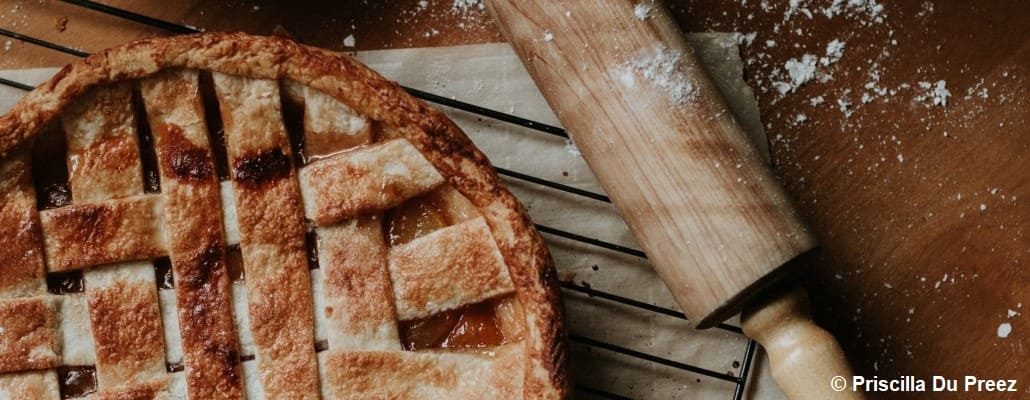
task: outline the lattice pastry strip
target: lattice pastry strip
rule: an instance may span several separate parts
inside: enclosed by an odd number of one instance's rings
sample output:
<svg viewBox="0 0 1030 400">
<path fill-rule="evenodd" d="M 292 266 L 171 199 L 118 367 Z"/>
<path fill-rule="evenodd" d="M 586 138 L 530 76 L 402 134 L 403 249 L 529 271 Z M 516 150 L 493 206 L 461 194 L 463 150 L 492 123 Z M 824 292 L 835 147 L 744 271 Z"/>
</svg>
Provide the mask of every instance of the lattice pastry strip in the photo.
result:
<svg viewBox="0 0 1030 400">
<path fill-rule="evenodd" d="M 485 221 L 482 217 L 438 230 L 391 249 L 389 256 L 390 273 L 394 290 L 398 316 L 402 320 L 418 319 L 514 291 L 514 287 L 507 268 Z"/>
<path fill-rule="evenodd" d="M 323 158 L 351 148 L 371 143 L 374 139 L 373 122 L 332 97 L 310 87 L 289 80 L 284 82 L 285 91 L 290 100 L 303 108 L 302 122 L 304 131 L 302 152 L 306 157 L 313 160 Z"/>
<path fill-rule="evenodd" d="M 397 206 L 408 199 L 425 193 L 444 183 L 443 177 L 439 173 L 410 142 L 404 139 L 394 139 L 342 153 L 314 162 L 301 169 L 300 176 L 307 216 L 319 225 L 327 225 L 364 214 L 378 213 Z"/>
<path fill-rule="evenodd" d="M 0 398 L 5 399 L 60 399 L 58 380 L 56 370 L 46 370 L 30 371 L 4 374 L 0 374 Z"/>
<path fill-rule="evenodd" d="M 162 315 L 161 316 L 165 349 L 165 355 L 169 368 L 183 366 L 184 361 L 182 340 L 180 335 L 181 329 L 178 314 L 179 310 L 176 290 L 163 288 L 159 288 L 158 293 L 158 301 Z"/>
<path fill-rule="evenodd" d="M 367 398 L 456 399 L 500 399 L 517 398 L 522 392 L 523 353 L 517 344 L 495 348 L 485 353 L 381 351 L 329 351 L 323 357 L 326 392 L 333 398 Z"/>
<path fill-rule="evenodd" d="M 76 204 L 65 207 L 40 211 L 40 218 L 44 236 L 47 265 L 50 271 L 61 271 L 79 269 L 103 264 L 155 258 L 167 254 L 162 199 L 160 195 L 141 195 L 108 201 Z"/>
<path fill-rule="evenodd" d="M 132 86 L 130 81 L 92 89 L 64 113 L 62 123 L 67 138 L 69 185 L 77 203 L 88 203 L 120 198 L 141 194 L 143 187 L 143 178 L 136 119 L 132 107 Z"/>
<path fill-rule="evenodd" d="M 3 321 L 0 333 L 0 373 L 52 368 L 58 366 L 60 350 L 57 315 L 57 304 L 52 298 L 41 296 L 0 300 L 0 321 Z"/>
<path fill-rule="evenodd" d="M 387 268 L 387 248 L 381 226 L 381 218 L 373 217 L 353 220 L 334 226 L 318 228 L 319 263 L 325 274 L 325 309 L 329 349 L 401 350 L 393 302 L 393 296 Z"/>
<path fill-rule="evenodd" d="M 272 398 L 317 397 L 319 387 L 313 334 L 314 330 L 310 279 L 307 269 L 304 221 L 299 189 L 290 154 L 289 140 L 281 118 L 281 104 L 278 82 L 230 76 L 216 73 L 213 79 L 220 106 L 226 137 L 226 149 L 231 170 L 240 232 L 242 258 L 246 278 L 250 327 L 257 350 L 256 354 L 264 394 Z"/>
<path fill-rule="evenodd" d="M 114 388 L 106 389 L 85 397 L 86 400 L 161 400 L 181 399 L 173 393 L 186 393 L 184 373 L 172 373 L 161 379 L 131 386 L 121 386 Z"/>
<path fill-rule="evenodd" d="M 38 297 L 46 294 L 45 268 L 42 247 L 42 238 L 38 235 L 39 223 L 28 152 L 24 150 L 0 161 L 0 237 L 5 238 L 5 245 L 0 247 L 0 259 L 4 269 L 0 273 L 0 314 L 4 332 L 0 337 L 0 363 L 5 365 L 5 370 L 13 371 L 41 367 L 51 368 L 56 366 L 49 352 L 60 357 L 60 326 L 63 318 L 55 313 L 62 308 L 58 302 Z M 53 368 L 33 371 L 0 373 L 0 398 L 24 399 L 55 399 L 59 397 L 57 374 Z M 25 318 L 34 318 L 33 324 L 39 324 L 37 329 L 25 329 L 30 332 L 18 332 L 19 328 L 25 328 Z M 53 343 L 52 335 L 57 335 L 58 343 Z"/>
<path fill-rule="evenodd" d="M 39 228 L 35 197 L 27 151 L 19 153 L 0 161 L 0 237 L 4 238 L 6 244 L 0 247 L 0 263 L 3 263 L 3 269 L 0 273 L 0 298 L 11 298 L 46 294 L 45 273 L 41 239 L 37 233 Z"/>
<path fill-rule="evenodd" d="M 61 300 L 60 316 L 60 331 L 62 342 L 62 355 L 61 366 L 94 366 L 96 362 L 96 345 L 93 335 L 87 298 L 85 293 L 71 293 L 57 297 Z"/>
<path fill-rule="evenodd" d="M 96 359 L 97 387 L 103 389 L 124 386 L 130 387 L 159 380 L 166 374 L 166 364 L 163 333 L 157 295 L 154 267 L 148 262 L 127 264 L 114 264 L 94 269 L 85 275 L 86 294 L 91 324 L 96 345 Z"/>
<path fill-rule="evenodd" d="M 140 88 L 156 150 L 164 200 L 163 214 L 165 218 L 169 243 L 169 253 L 176 290 L 161 296 L 175 299 L 166 303 L 177 307 L 179 318 L 166 318 L 165 321 L 175 321 L 179 329 L 165 336 L 180 338 L 187 384 L 191 398 L 240 397 L 243 392 L 240 379 L 239 346 L 233 317 L 232 298 L 225 257 L 225 241 L 220 212 L 196 212 L 200 210 L 218 210 L 222 208 L 221 194 L 200 91 L 199 76 L 196 71 L 167 71 L 141 81 Z M 175 353 L 171 350 L 168 361 L 174 362 Z"/>
</svg>

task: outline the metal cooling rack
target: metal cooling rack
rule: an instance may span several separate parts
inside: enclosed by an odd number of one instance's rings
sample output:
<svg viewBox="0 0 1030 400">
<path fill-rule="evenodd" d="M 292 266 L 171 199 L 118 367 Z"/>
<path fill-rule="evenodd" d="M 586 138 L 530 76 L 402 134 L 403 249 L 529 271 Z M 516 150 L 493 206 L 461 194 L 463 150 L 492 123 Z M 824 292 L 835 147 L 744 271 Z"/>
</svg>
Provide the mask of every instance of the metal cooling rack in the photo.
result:
<svg viewBox="0 0 1030 400">
<path fill-rule="evenodd" d="M 743 351 L 742 362 L 736 376 L 650 354 L 576 334 L 569 334 L 569 340 L 592 348 L 600 349 L 664 366 L 735 384 L 732 400 L 742 399 L 756 348 L 756 341 L 749 339 Z M 562 128 L 438 95 L 410 87 L 403 87 L 412 95 L 429 102 L 526 128 L 542 133 L 568 139 L 568 134 Z M 157 19 L 130 11 L 87 0 L 61 0 L 62 2 L 166 31 L 175 34 L 200 33 L 204 30 L 185 25 Z M 617 303 L 673 318 L 686 320 L 686 316 L 678 311 L 569 282 L 563 281 L 559 284 L 563 290 L 582 294 L 594 299 Z M 571 194 L 607 203 L 611 202 L 608 196 L 500 167 L 494 167 L 500 175 Z M 546 234 L 645 259 L 645 253 L 641 250 L 536 223 L 537 230 Z M 35 37 L 0 28 L 0 35 L 34 45 L 77 57 L 87 57 L 89 53 Z M 586 383 L 576 382 L 573 387 L 576 392 L 608 399 L 631 399 L 628 397 L 593 387 Z M 0 77 L 0 84 L 26 91 L 32 90 L 34 86 Z M 715 328 L 743 336 L 742 328 L 723 323 Z"/>
</svg>

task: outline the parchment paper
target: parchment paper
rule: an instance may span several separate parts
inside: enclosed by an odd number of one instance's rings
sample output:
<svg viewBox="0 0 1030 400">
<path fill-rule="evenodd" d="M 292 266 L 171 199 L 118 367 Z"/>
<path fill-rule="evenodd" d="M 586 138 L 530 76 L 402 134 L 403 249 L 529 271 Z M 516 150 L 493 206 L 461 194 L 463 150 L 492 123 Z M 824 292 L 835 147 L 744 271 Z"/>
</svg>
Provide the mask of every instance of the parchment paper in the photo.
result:
<svg viewBox="0 0 1030 400">
<path fill-rule="evenodd" d="M 561 125 L 508 44 L 485 44 L 437 48 L 370 51 L 356 53 L 357 58 L 401 84 L 553 125 Z M 708 369 L 737 374 L 747 340 L 743 336 L 719 330 L 695 331 L 685 321 L 566 291 L 564 295 L 569 332 Z M 599 193 L 604 192 L 572 144 L 560 138 L 440 106 L 498 166 Z M 573 377 L 579 383 L 637 399 L 702 398 L 731 399 L 733 384 L 571 342 Z M 678 309 L 667 290 L 645 260 L 546 235 L 561 279 L 664 307 Z M 522 200 L 535 222 L 639 249 L 624 223 L 609 204 L 506 178 L 511 190 Z M 755 97 L 742 78 L 743 67 L 738 52 L 736 34 L 709 33 L 687 35 L 690 43 L 726 98 L 734 114 L 764 155 L 769 155 Z M 748 385 L 747 398 L 774 399 L 784 398 L 771 379 L 760 351 Z M 11 71 L 0 71 L 2 77 L 33 85 L 40 83 L 57 71 L 53 68 Z M 0 85 L 0 111 L 6 111 L 24 92 Z M 575 393 L 574 398 L 589 398 L 582 393 Z"/>
</svg>

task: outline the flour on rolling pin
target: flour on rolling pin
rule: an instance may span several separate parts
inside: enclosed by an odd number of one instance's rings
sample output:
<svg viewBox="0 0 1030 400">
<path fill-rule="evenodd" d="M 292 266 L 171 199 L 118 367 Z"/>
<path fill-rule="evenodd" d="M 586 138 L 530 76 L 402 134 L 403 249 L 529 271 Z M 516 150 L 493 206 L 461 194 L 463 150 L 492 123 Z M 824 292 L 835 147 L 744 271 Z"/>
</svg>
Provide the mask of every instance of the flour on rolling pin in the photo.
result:
<svg viewBox="0 0 1030 400">
<path fill-rule="evenodd" d="M 657 46 L 650 49 L 643 49 L 628 61 L 618 65 L 609 73 L 617 77 L 620 83 L 629 88 L 636 87 L 636 76 L 643 77 L 646 82 L 664 90 L 676 103 L 681 104 L 696 98 L 695 84 L 685 75 L 679 72 L 681 62 L 683 54 L 679 51 L 670 49 L 663 46 Z"/>
<path fill-rule="evenodd" d="M 486 44 L 454 47 L 358 52 L 357 58 L 401 84 L 549 124 L 559 123 L 519 60 L 507 44 Z M 743 336 L 716 330 L 695 331 L 685 321 L 564 292 L 570 332 L 718 371 L 736 373 L 747 341 Z M 498 166 L 596 192 L 602 191 L 582 158 L 567 149 L 563 139 L 440 106 Z M 723 397 L 732 393 L 733 384 L 598 350 L 590 352 L 573 343 L 572 352 L 575 378 L 592 386 L 636 398 Z M 669 308 L 677 308 L 668 292 L 647 261 L 547 236 L 561 279 Z M 624 245 L 637 247 L 632 236 L 611 205 L 512 180 L 505 180 L 538 223 Z M 755 97 L 742 78 L 742 67 L 737 48 L 738 34 L 689 34 L 690 43 L 730 105 L 730 109 L 764 155 L 769 156 Z M 777 398 L 782 396 L 760 364 L 754 373 L 749 391 L 757 398 Z M 46 80 L 56 69 L 0 71 L 0 77 L 33 84 Z M 24 93 L 0 85 L 0 110 L 5 110 Z M 641 63 L 639 68 L 655 68 L 659 76 L 663 67 L 660 59 L 656 64 Z"/>
</svg>

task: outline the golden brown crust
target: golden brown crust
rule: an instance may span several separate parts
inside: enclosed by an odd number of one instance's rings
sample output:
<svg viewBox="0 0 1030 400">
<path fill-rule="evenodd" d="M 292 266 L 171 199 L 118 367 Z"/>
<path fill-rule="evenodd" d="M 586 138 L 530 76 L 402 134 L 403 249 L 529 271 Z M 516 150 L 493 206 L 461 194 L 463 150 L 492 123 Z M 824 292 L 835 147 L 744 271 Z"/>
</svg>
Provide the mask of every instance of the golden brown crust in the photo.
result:
<svg viewBox="0 0 1030 400">
<path fill-rule="evenodd" d="M 163 377 L 146 382 L 123 386 L 115 388 L 101 389 L 97 392 L 86 397 L 87 400 L 162 400 L 171 399 L 168 389 L 168 378 Z"/>
<path fill-rule="evenodd" d="M 43 297 L 33 297 L 5 300 L 0 300 L 0 321 L 3 321 L 3 332 L 0 336 L 0 373 L 52 368 L 57 366 L 59 361 L 59 336 L 57 330 L 57 320 L 55 303 L 50 299 Z"/>
<path fill-rule="evenodd" d="M 144 383 L 165 374 L 164 341 L 153 266 L 148 262 L 130 264 L 116 264 L 89 271 L 86 275 L 86 295 L 93 336 L 95 343 L 97 382 L 100 389 Z"/>
<path fill-rule="evenodd" d="M 31 371 L 25 372 L 0 374 L 0 398 L 7 399 L 60 399 L 56 370 L 44 370 L 42 371 Z"/>
<path fill-rule="evenodd" d="M 296 170 L 292 168 L 288 138 L 281 117 L 278 83 L 274 81 L 216 74 L 214 80 L 225 131 L 227 155 L 232 171 L 232 179 L 241 236 L 241 251 L 246 279 L 250 327 L 257 350 L 256 354 L 264 392 L 270 398 L 316 398 L 319 391 L 319 385 L 313 333 L 314 329 L 313 313 L 297 311 L 310 309 L 313 303 L 306 257 L 304 221 Z"/>
<path fill-rule="evenodd" d="M 115 85 L 96 88 L 73 104 L 62 117 L 63 128 L 67 137 L 69 176 L 69 183 L 74 201 L 80 204 L 143 194 L 142 168 L 135 117 L 132 108 L 132 89 L 129 81 Z"/>
<path fill-rule="evenodd" d="M 342 153 L 310 164 L 301 169 L 300 176 L 307 214 L 316 224 L 326 225 L 363 214 L 378 213 L 397 206 L 406 200 L 428 192 L 444 182 L 443 178 L 409 141 L 401 138 Z"/>
<path fill-rule="evenodd" d="M 0 161 L 0 238 L 4 238 L 4 242 L 0 249 L 0 286 L 0 298 L 24 297 L 44 294 L 46 290 L 44 278 L 45 273 L 42 246 L 42 242 L 28 157 L 23 154 L 18 154 Z"/>
<path fill-rule="evenodd" d="M 305 134 L 304 141 L 304 152 L 309 156 L 326 156 L 352 147 L 373 142 L 373 131 L 371 122 L 342 103 L 325 94 L 306 86 L 290 81 L 286 86 L 293 91 L 297 91 L 304 106 L 304 114 L 303 118 Z"/>
<path fill-rule="evenodd" d="M 220 193 L 199 90 L 199 78 L 196 72 L 168 71 L 142 81 L 140 86 L 157 152 L 168 235 L 170 260 L 173 268 L 187 385 L 190 398 L 243 398 L 238 337 L 234 323 L 230 284 L 226 268 L 221 213 L 199 213 L 195 210 L 217 210 L 220 206 Z"/>
<path fill-rule="evenodd" d="M 324 356 L 326 383 L 329 394 L 335 398 L 372 399 L 449 399 L 462 400 L 485 399 L 516 399 L 523 391 L 523 380 L 519 379 L 523 354 L 522 350 L 509 346 L 503 346 L 486 353 L 385 351 L 331 351 Z"/>
<path fill-rule="evenodd" d="M 45 244 L 47 266 L 50 271 L 61 271 L 110 263 L 155 258 L 166 254 L 164 224 L 161 208 L 161 195 L 143 195 L 98 203 L 77 204 L 65 207 L 41 211 L 40 216 Z"/>
<path fill-rule="evenodd" d="M 357 112 L 385 125 L 391 126 L 413 144 L 447 180 L 481 210 L 505 259 L 527 318 L 525 398 L 561 398 L 566 392 L 564 331 L 554 268 L 543 242 L 516 200 L 503 186 L 485 157 L 454 124 L 439 112 L 408 95 L 394 83 L 347 57 L 300 45 L 283 39 L 217 33 L 160 39 L 147 39 L 96 54 L 67 68 L 29 95 L 0 120 L 0 154 L 6 155 L 35 135 L 86 90 L 94 86 L 147 76 L 168 68 L 193 68 L 266 79 L 290 79 L 332 96 Z"/>
<path fill-rule="evenodd" d="M 328 336 L 329 348 L 334 350 L 357 349 L 376 350 L 401 349 L 390 279 L 387 269 L 387 250 L 380 217 L 365 218 L 321 228 L 318 233 L 319 263 L 325 274 L 325 313 L 328 324 Z"/>
<path fill-rule="evenodd" d="M 402 320 L 413 320 L 481 301 L 511 292 L 514 288 L 508 270 L 483 218 L 476 219 L 437 230 L 391 249 L 389 256 L 389 265 L 398 317 Z"/>
</svg>

